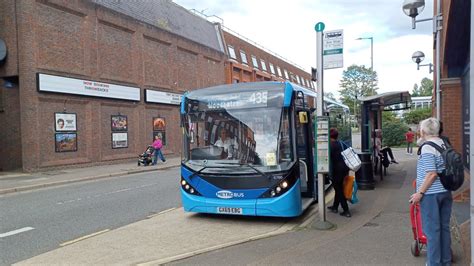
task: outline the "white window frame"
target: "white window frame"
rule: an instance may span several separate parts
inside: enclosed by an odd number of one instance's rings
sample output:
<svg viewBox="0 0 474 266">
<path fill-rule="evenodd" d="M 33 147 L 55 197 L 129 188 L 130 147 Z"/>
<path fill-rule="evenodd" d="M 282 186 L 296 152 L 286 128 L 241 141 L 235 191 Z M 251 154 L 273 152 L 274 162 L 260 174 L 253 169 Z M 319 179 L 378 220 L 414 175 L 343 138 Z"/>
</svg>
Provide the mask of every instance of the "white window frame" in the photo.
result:
<svg viewBox="0 0 474 266">
<path fill-rule="evenodd" d="M 251 56 L 252 60 L 253 67 L 259 69 L 258 61 L 256 56 L 253 55 Z"/>
<path fill-rule="evenodd" d="M 274 66 L 272 63 L 269 63 L 271 74 L 275 75 L 275 71 Z"/>
<path fill-rule="evenodd" d="M 267 68 L 265 60 L 261 59 L 260 60 L 261 66 L 263 71 L 267 71 Z"/>
<path fill-rule="evenodd" d="M 287 70 L 285 68 L 284 70 L 284 74 L 286 79 L 289 80 L 289 75 Z"/>
<path fill-rule="evenodd" d="M 237 60 L 237 58 L 234 47 L 230 45 L 228 45 L 228 49 L 230 58 Z"/>
<path fill-rule="evenodd" d="M 277 68 L 277 72 L 279 77 L 283 77 L 281 70 L 281 69 L 278 65 Z"/>
<path fill-rule="evenodd" d="M 246 51 L 240 50 L 240 54 L 242 63 L 246 65 L 248 65 L 247 56 L 245 52 Z"/>
</svg>

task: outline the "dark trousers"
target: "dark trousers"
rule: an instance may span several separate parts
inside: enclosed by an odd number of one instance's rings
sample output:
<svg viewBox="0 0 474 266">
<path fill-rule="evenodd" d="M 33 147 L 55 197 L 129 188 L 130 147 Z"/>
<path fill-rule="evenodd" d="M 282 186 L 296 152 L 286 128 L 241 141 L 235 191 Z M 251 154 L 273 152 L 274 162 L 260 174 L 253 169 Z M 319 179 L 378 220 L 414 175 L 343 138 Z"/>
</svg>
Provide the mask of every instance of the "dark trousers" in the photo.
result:
<svg viewBox="0 0 474 266">
<path fill-rule="evenodd" d="M 333 186 L 335 191 L 335 195 L 334 202 L 332 207 L 335 209 L 337 209 L 339 205 L 340 204 L 344 211 L 349 211 L 347 201 L 344 195 L 343 188 L 343 184 L 344 178 L 345 176 L 342 177 L 334 177 L 333 180 Z"/>
<path fill-rule="evenodd" d="M 390 147 L 387 147 L 383 149 L 382 148 L 381 152 L 386 160 L 388 160 L 389 157 L 391 160 L 395 160 L 391 149 Z"/>
<path fill-rule="evenodd" d="M 411 153 L 409 154 L 413 153 L 413 143 L 411 142 L 407 142 L 407 153 Z"/>
</svg>

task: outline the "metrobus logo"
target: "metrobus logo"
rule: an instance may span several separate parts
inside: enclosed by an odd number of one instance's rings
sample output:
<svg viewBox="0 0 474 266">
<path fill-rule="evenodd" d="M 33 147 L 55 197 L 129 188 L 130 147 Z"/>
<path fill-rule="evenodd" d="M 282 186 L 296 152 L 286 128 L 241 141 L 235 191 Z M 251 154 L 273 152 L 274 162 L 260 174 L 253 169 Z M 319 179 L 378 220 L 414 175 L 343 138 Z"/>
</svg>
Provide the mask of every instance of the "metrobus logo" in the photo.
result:
<svg viewBox="0 0 474 266">
<path fill-rule="evenodd" d="M 229 191 L 225 190 L 221 190 L 221 191 L 216 192 L 216 196 L 219 198 L 226 199 L 238 198 L 242 198 L 244 197 L 244 193 L 236 193 Z"/>
</svg>

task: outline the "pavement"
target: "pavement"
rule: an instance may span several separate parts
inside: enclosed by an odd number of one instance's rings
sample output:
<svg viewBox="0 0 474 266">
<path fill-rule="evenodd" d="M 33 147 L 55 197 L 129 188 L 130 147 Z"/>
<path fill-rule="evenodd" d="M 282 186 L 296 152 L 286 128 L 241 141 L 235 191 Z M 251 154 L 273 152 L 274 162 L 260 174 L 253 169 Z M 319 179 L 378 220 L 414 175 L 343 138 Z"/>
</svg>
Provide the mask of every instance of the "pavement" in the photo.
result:
<svg viewBox="0 0 474 266">
<path fill-rule="evenodd" d="M 409 218 L 408 196 L 414 191 L 410 184 L 415 176 L 416 156 L 405 155 L 404 149 L 394 149 L 395 156 L 400 163 L 392 165 L 388 169 L 388 174 L 382 182 L 376 177 L 375 190 L 359 191 L 360 203 L 350 206 L 353 215 L 350 219 L 331 213 L 327 213 L 327 219 L 335 225 L 334 230 L 322 231 L 314 229 L 314 225 L 319 219 L 317 204 L 313 205 L 300 217 L 292 219 L 257 217 L 223 216 L 186 213 L 180 208 L 167 210 L 143 220 L 111 231 L 101 232 L 70 241 L 70 244 L 26 260 L 17 263 L 17 265 L 84 264 L 157 265 L 169 263 L 174 264 L 274 264 L 313 264 L 324 265 L 331 264 L 424 265 L 425 253 L 418 257 L 413 257 L 410 252 L 410 247 L 413 240 Z M 158 170 L 178 166 L 181 158 L 169 158 L 166 162 L 157 166 L 137 167 L 136 162 L 123 164 L 51 171 L 31 174 L 15 173 L 1 173 L 0 178 L 0 194 L 5 194 L 102 178 L 110 178 L 127 174 Z M 453 224 L 453 248 L 456 264 L 467 265 L 461 245 L 459 228 Z M 327 202 L 332 200 L 333 192 L 327 196 Z"/>
<path fill-rule="evenodd" d="M 0 195 L 9 193 L 25 191 L 47 187 L 63 185 L 71 183 L 89 181 L 104 178 L 108 178 L 132 174 L 166 169 L 179 166 L 181 162 L 181 158 L 177 157 L 167 158 L 166 162 L 160 162 L 154 166 L 138 166 L 136 161 L 118 164 L 104 165 L 79 168 L 71 168 L 31 173 L 11 172 L 0 172 Z"/>
</svg>

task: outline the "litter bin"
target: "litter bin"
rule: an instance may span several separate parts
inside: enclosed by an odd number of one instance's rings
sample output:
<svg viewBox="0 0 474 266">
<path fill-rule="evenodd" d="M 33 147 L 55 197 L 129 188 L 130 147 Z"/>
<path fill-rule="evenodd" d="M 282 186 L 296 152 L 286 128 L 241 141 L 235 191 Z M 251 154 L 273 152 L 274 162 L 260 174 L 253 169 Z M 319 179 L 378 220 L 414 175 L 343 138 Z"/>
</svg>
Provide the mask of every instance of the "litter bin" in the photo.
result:
<svg viewBox="0 0 474 266">
<path fill-rule="evenodd" d="M 375 181 L 374 181 L 372 165 L 371 153 L 369 152 L 363 152 L 358 154 L 361 160 L 361 167 L 356 173 L 356 178 L 357 184 L 359 189 L 364 190 L 373 190 L 374 188 Z"/>
</svg>

